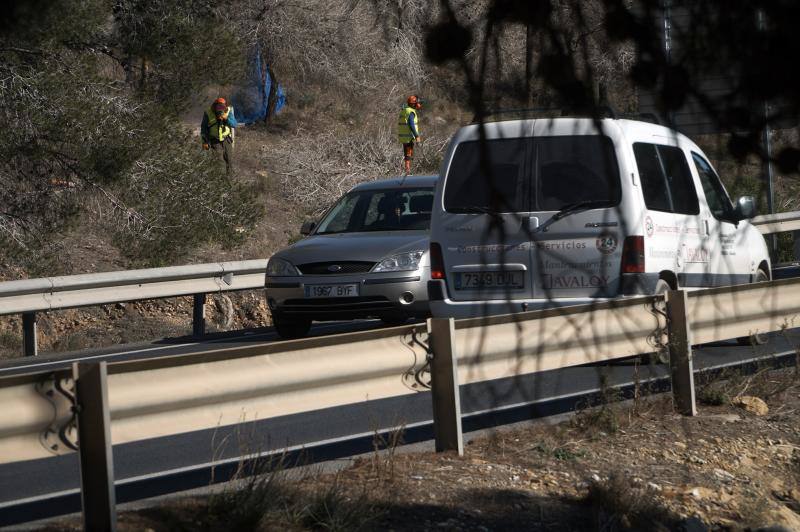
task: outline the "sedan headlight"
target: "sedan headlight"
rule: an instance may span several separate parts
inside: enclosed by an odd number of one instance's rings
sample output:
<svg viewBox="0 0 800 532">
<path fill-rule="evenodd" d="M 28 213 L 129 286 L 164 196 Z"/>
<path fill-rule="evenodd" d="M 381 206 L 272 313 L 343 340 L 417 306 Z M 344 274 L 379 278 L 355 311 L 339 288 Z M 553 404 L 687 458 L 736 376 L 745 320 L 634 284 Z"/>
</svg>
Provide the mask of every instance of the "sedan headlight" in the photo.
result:
<svg viewBox="0 0 800 532">
<path fill-rule="evenodd" d="M 268 276 L 295 276 L 299 275 L 297 269 L 289 262 L 283 259 L 277 258 L 270 258 L 267 265 L 266 274 Z"/>
<path fill-rule="evenodd" d="M 424 250 L 418 250 L 388 257 L 380 261 L 372 270 L 372 272 L 385 272 L 408 271 L 413 271 L 418 269 L 422 258 L 425 252 Z"/>
</svg>

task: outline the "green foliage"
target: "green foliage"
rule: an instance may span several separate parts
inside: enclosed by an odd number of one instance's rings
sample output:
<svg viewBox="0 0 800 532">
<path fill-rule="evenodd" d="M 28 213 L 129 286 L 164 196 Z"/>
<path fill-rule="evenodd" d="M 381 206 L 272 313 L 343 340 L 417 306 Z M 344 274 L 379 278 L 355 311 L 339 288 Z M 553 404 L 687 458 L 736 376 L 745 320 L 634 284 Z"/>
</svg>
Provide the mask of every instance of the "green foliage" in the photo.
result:
<svg viewBox="0 0 800 532">
<path fill-rule="evenodd" d="M 64 45 L 75 47 L 95 41 L 97 35 L 103 33 L 111 7 L 111 0 L 38 0 L 12 1 L 11 5 L 3 7 L 4 14 L 0 19 L 0 39 L 19 48 L 26 49 L 51 48 Z"/>
<path fill-rule="evenodd" d="M 791 232 L 785 232 L 777 234 L 778 245 L 777 262 L 781 263 L 797 261 L 799 257 L 795 257 L 794 245 L 794 234 Z"/>
<path fill-rule="evenodd" d="M 20 334 L 5 330 L 1 330 L 0 333 L 0 349 L 20 349 L 22 342 L 22 338 Z"/>
<path fill-rule="evenodd" d="M 0 117 L 9 133 L 0 145 L 0 251 L 10 262 L 37 270 L 57 259 L 59 237 L 70 229 L 78 217 L 90 215 L 106 228 L 129 257 L 145 264 L 166 264 L 199 243 L 216 241 L 235 246 L 261 213 L 247 188 L 229 181 L 179 122 L 174 111 L 184 107 L 190 94 L 209 83 L 230 80 L 243 65 L 229 58 L 243 57 L 234 34 L 210 4 L 178 0 L 163 2 L 88 0 L 60 0 L 48 3 L 35 13 L 15 4 L 0 24 Z M 141 61 L 146 66 L 136 87 L 121 78 L 124 70 Z M 216 46 L 208 46 L 211 35 Z"/>
<path fill-rule="evenodd" d="M 553 447 L 544 442 L 539 442 L 532 448 L 535 450 L 545 455 L 551 456 L 557 460 L 562 461 L 573 461 L 579 458 L 582 458 L 586 456 L 586 452 L 579 450 L 571 450 L 564 446 Z"/>
<path fill-rule="evenodd" d="M 729 390 L 728 390 L 723 386 L 711 384 L 701 387 L 697 396 L 698 401 L 705 405 L 714 406 L 719 406 L 727 404 L 730 404 L 731 399 Z"/>
<path fill-rule="evenodd" d="M 195 140 L 184 134 L 175 139 L 166 138 L 177 133 L 166 125 L 156 136 L 152 151 L 143 155 L 125 176 L 126 186 L 120 190 L 120 203 L 111 222 L 119 245 L 129 257 L 149 265 L 169 264 L 185 252 L 205 242 L 220 242 L 230 247 L 240 243 L 246 231 L 264 212 L 253 200 L 252 185 L 243 185 L 230 179 L 225 175 L 224 166 L 212 152 L 201 152 Z"/>
<path fill-rule="evenodd" d="M 186 0 L 172 0 L 164 2 L 152 2 L 148 0 L 117 0 L 114 10 L 118 39 L 125 57 L 124 62 L 131 75 L 137 79 L 139 89 L 145 94 L 176 109 L 183 109 L 189 100 L 207 85 L 215 83 L 224 85 L 236 81 L 244 70 L 245 50 L 234 32 L 230 22 L 214 9 L 215 3 Z"/>
</svg>

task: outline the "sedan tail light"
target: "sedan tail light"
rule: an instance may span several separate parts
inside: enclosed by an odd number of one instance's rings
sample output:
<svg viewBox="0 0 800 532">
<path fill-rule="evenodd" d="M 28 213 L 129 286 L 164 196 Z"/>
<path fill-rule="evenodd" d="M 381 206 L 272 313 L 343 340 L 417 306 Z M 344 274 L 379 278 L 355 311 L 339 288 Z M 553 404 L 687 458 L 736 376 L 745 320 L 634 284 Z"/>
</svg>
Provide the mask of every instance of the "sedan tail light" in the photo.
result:
<svg viewBox="0 0 800 532">
<path fill-rule="evenodd" d="M 431 279 L 445 279 L 445 271 L 442 251 L 440 243 L 432 242 L 430 244 L 430 253 L 431 275 Z"/>
</svg>

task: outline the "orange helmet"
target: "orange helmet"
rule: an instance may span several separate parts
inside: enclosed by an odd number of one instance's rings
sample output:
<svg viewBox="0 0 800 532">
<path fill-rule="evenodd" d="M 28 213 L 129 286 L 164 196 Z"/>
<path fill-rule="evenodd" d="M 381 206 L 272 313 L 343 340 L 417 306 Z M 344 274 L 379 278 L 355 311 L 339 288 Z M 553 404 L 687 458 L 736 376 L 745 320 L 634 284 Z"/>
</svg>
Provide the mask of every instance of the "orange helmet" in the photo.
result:
<svg viewBox="0 0 800 532">
<path fill-rule="evenodd" d="M 416 109 L 421 109 L 422 105 L 421 101 L 416 95 L 412 95 L 408 97 L 407 102 L 408 105 Z"/>
<path fill-rule="evenodd" d="M 212 105 L 212 109 L 216 111 L 224 111 L 227 107 L 227 103 L 225 99 L 221 97 L 218 98 L 213 101 Z"/>
</svg>

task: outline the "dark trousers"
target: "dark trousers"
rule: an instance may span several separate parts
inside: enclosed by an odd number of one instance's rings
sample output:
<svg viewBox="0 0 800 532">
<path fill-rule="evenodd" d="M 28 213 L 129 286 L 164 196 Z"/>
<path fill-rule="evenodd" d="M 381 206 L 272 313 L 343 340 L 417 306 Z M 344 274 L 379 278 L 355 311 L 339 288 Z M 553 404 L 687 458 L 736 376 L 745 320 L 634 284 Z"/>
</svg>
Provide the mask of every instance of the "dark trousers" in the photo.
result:
<svg viewBox="0 0 800 532">
<path fill-rule="evenodd" d="M 226 172 L 229 177 L 233 171 L 233 143 L 231 137 L 228 137 L 222 142 L 212 139 L 209 144 L 211 149 L 215 151 L 216 153 L 221 155 L 226 165 Z"/>
</svg>

